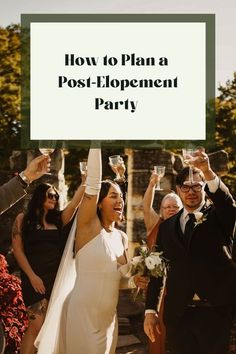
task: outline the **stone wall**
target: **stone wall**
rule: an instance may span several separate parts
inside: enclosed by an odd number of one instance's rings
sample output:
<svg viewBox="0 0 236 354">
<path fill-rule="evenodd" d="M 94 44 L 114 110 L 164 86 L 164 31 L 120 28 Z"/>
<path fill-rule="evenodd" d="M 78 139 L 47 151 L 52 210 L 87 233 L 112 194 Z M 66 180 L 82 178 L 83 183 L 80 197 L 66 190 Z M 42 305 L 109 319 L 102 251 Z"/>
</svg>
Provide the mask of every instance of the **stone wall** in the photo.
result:
<svg viewBox="0 0 236 354">
<path fill-rule="evenodd" d="M 181 158 L 177 155 L 169 151 L 161 149 L 149 150 L 140 150 L 126 149 L 125 153 L 128 157 L 127 171 L 128 175 L 128 187 L 127 210 L 127 233 L 130 240 L 135 242 L 145 238 L 146 232 L 143 220 L 142 202 L 143 196 L 147 187 L 151 173 L 154 165 L 164 165 L 166 168 L 165 176 L 161 179 L 161 186 L 163 191 L 155 193 L 154 208 L 158 210 L 162 197 L 175 188 L 175 176 L 178 171 L 182 169 L 183 165 Z"/>
</svg>

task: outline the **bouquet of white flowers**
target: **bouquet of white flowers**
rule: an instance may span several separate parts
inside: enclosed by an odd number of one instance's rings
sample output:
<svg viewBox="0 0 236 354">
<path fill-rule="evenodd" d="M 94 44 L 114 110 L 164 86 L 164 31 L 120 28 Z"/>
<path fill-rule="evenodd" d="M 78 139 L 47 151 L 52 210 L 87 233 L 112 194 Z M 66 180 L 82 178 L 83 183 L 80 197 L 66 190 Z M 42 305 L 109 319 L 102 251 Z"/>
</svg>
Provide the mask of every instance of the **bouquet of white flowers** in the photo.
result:
<svg viewBox="0 0 236 354">
<path fill-rule="evenodd" d="M 131 267 L 130 272 L 132 276 L 137 275 L 145 276 L 150 277 L 150 276 L 157 277 L 162 277 L 166 275 L 167 265 L 167 260 L 162 256 L 162 252 L 156 252 L 149 249 L 145 243 L 144 244 L 140 246 L 138 251 L 139 255 L 132 258 L 131 261 Z M 134 301 L 135 300 L 138 294 L 140 289 L 138 288 L 134 297 Z"/>
</svg>

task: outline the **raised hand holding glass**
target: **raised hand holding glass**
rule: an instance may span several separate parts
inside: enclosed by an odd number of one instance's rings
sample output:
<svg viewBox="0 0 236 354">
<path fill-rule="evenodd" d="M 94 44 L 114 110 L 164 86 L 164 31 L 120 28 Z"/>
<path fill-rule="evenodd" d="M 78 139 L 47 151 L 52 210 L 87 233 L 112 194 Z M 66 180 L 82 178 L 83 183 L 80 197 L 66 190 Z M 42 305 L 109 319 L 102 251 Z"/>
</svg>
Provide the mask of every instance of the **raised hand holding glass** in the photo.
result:
<svg viewBox="0 0 236 354">
<path fill-rule="evenodd" d="M 183 158 L 184 162 L 188 167 L 189 165 L 189 180 L 184 182 L 184 184 L 189 185 L 190 183 L 190 185 L 195 183 L 193 177 L 193 163 L 195 159 L 194 158 L 194 154 L 196 150 L 193 148 L 183 148 L 182 151 Z"/>
<path fill-rule="evenodd" d="M 123 158 L 119 155 L 113 155 L 109 157 L 109 163 L 110 165 L 114 170 L 116 174 L 116 179 L 120 179 L 121 177 L 118 171 L 117 167 L 120 167 L 118 166 L 124 163 Z"/>
<path fill-rule="evenodd" d="M 162 190 L 163 190 L 160 185 L 160 181 L 163 176 L 164 178 L 165 172 L 165 166 L 157 165 L 155 166 L 154 167 L 154 171 L 158 176 L 159 177 L 158 180 L 155 190 L 161 191 Z"/>
<path fill-rule="evenodd" d="M 87 161 L 82 161 L 80 162 L 79 163 L 80 171 L 82 175 L 86 174 L 87 170 Z"/>
<path fill-rule="evenodd" d="M 54 151 L 56 147 L 56 141 L 50 140 L 39 140 L 38 147 L 39 151 L 44 155 L 47 156 L 51 155 Z M 44 173 L 50 175 L 52 174 L 49 172 Z"/>
</svg>

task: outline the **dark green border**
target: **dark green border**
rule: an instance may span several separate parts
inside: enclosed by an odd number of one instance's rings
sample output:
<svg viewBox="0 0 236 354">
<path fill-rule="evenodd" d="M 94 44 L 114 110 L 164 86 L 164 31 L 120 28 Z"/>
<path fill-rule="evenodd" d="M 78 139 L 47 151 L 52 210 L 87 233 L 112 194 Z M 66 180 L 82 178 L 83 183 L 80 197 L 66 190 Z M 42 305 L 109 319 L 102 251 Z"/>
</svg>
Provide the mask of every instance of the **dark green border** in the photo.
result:
<svg viewBox="0 0 236 354">
<path fill-rule="evenodd" d="M 203 145 L 209 148 L 213 148 L 215 144 L 215 109 L 214 105 L 215 95 L 215 14 L 21 14 L 22 38 L 22 107 L 22 125 L 21 142 L 22 148 L 34 148 L 38 146 L 37 141 L 30 140 L 30 48 L 30 24 L 33 22 L 202 22 L 206 24 L 206 140 L 202 141 L 194 141 L 194 145 Z M 103 146 L 110 148 L 128 147 L 131 148 L 157 148 L 161 147 L 170 148 L 177 148 L 183 146 L 183 141 L 185 145 L 192 142 L 188 141 L 164 140 L 166 141 L 150 140 L 131 140 L 133 141 L 122 140 L 110 141 L 103 141 Z M 65 142 L 62 141 L 58 142 L 58 146 L 66 146 L 70 148 L 79 147 L 89 147 L 91 141 L 72 141 L 68 140 Z"/>
</svg>

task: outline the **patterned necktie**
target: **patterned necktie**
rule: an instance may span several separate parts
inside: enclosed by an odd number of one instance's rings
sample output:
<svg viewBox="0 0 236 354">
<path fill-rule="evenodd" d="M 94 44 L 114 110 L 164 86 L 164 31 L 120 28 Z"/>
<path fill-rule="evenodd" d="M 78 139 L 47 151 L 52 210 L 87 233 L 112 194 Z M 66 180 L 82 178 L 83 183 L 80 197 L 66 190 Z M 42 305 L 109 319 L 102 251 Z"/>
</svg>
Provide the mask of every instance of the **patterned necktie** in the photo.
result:
<svg viewBox="0 0 236 354">
<path fill-rule="evenodd" d="M 189 219 L 186 224 L 185 226 L 184 235 L 184 242 L 186 246 L 188 245 L 194 228 L 194 225 L 196 221 L 195 215 L 192 213 L 188 213 Z"/>
</svg>

